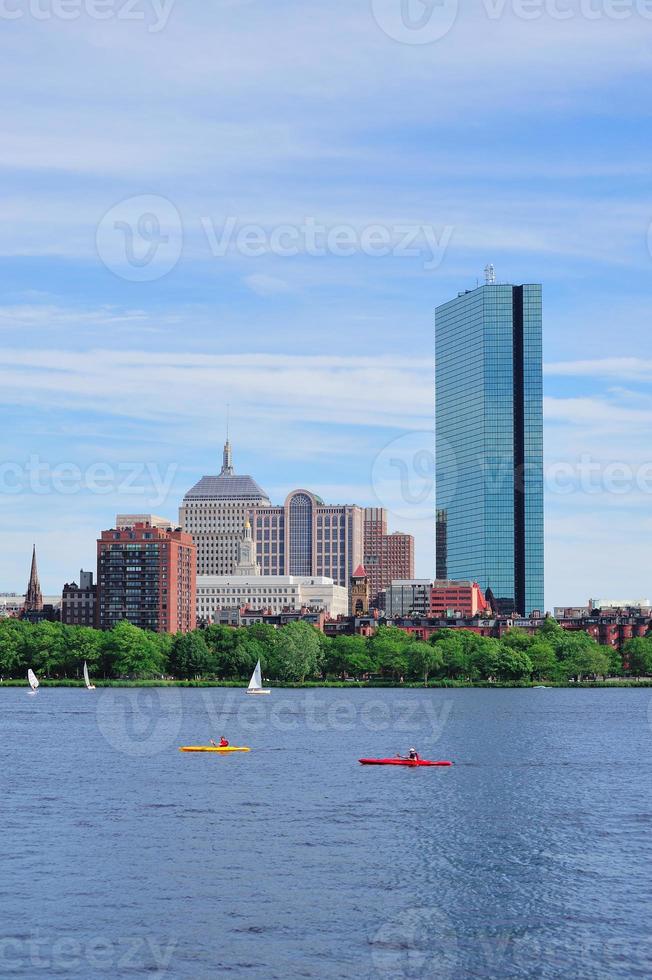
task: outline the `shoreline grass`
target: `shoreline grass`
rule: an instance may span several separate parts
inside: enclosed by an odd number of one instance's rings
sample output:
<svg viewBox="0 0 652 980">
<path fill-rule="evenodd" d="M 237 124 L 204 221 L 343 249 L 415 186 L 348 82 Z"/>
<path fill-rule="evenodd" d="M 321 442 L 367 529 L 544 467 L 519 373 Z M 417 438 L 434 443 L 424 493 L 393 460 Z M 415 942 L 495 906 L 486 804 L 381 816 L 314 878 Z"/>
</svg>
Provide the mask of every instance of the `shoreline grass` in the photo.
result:
<svg viewBox="0 0 652 980">
<path fill-rule="evenodd" d="M 211 679 L 191 680 L 143 679 L 93 679 L 96 689 L 107 688 L 209 688 L 246 689 L 248 680 L 215 680 Z M 289 682 L 281 684 L 266 682 L 273 690 L 318 689 L 363 689 L 424 690 L 426 686 L 421 682 L 407 682 L 402 684 L 380 681 L 349 681 L 328 680 L 324 681 Z M 428 682 L 427 690 L 450 689 L 535 689 L 542 686 L 543 682 L 502 681 L 498 682 L 482 681 L 472 682 L 449 679 Z M 549 689 L 634 688 L 652 688 L 652 678 L 635 679 L 631 678 L 615 678 L 607 681 L 585 681 L 573 683 L 546 681 L 544 686 Z M 84 681 L 75 679 L 58 679 L 40 678 L 40 685 L 44 688 L 85 688 Z M 28 688 L 25 679 L 8 679 L 0 681 L 0 688 Z"/>
</svg>

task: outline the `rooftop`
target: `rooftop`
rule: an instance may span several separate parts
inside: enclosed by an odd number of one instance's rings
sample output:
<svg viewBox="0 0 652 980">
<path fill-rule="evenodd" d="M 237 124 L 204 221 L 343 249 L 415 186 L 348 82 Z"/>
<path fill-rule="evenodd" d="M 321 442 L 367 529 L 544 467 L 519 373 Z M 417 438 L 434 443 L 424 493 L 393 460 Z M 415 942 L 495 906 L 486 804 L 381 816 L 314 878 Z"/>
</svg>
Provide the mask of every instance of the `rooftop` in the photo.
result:
<svg viewBox="0 0 652 980">
<path fill-rule="evenodd" d="M 194 487 L 190 489 L 184 497 L 184 501 L 192 501 L 218 499 L 223 500 L 249 500 L 266 504 L 270 504 L 267 495 L 262 489 L 250 476 L 244 475 L 240 476 L 232 475 L 208 475 L 203 477 Z"/>
<path fill-rule="evenodd" d="M 266 505 L 270 504 L 267 494 L 262 489 L 250 476 L 245 475 L 239 476 L 234 473 L 231 443 L 227 440 L 224 447 L 222 468 L 219 475 L 206 475 L 192 488 L 185 494 L 184 501 L 221 500 L 250 501 Z"/>
</svg>

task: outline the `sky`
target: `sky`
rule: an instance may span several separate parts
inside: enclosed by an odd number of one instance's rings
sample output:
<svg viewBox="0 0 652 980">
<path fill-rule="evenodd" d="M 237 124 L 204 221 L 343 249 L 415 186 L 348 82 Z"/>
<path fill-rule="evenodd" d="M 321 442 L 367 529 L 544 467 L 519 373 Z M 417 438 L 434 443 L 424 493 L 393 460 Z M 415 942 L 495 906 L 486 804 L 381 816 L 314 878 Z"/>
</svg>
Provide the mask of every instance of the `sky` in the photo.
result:
<svg viewBox="0 0 652 980">
<path fill-rule="evenodd" d="M 3 417 L 0 462 L 0 591 L 25 591 L 33 542 L 37 546 L 43 591 L 51 595 L 95 562 L 95 538 L 121 512 L 153 512 L 175 520 L 181 497 L 203 474 L 218 472 L 229 404 L 236 471 L 253 475 L 276 503 L 300 486 L 331 502 L 388 507 L 391 528 L 416 534 L 418 576 L 433 575 L 433 404 L 434 308 L 480 280 L 489 261 L 501 282 L 542 282 L 544 295 L 547 608 L 597 597 L 650 597 L 652 355 L 648 338 L 652 260 L 650 150 L 652 2 L 641 0 L 333 0 L 320 4 L 291 0 L 2 0 L 0 32 L 0 401 Z"/>
</svg>

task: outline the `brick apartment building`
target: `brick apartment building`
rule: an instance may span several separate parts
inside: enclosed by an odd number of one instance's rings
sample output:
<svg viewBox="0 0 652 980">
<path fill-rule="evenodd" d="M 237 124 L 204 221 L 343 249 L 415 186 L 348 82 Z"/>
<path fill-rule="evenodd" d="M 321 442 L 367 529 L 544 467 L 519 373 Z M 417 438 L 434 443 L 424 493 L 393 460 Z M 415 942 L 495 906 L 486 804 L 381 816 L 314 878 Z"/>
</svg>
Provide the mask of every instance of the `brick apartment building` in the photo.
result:
<svg viewBox="0 0 652 980">
<path fill-rule="evenodd" d="M 383 508 L 365 508 L 363 517 L 364 525 L 363 563 L 369 579 L 372 606 L 378 607 L 381 601 L 381 594 L 385 592 L 394 580 L 408 580 L 414 578 L 414 539 L 411 535 L 398 532 L 389 534 L 387 527 L 387 511 Z"/>
<path fill-rule="evenodd" d="M 63 588 L 61 603 L 61 622 L 65 625 L 95 627 L 97 612 L 97 587 L 93 581 L 93 573 L 81 570 L 79 582 L 66 583 Z"/>
<path fill-rule="evenodd" d="M 97 623 L 100 629 L 108 630 L 124 619 L 141 628 L 157 632 L 188 632 L 196 627 L 196 549 L 191 535 L 178 529 L 155 527 L 147 523 L 137 523 L 130 527 L 103 531 L 97 542 Z"/>
</svg>

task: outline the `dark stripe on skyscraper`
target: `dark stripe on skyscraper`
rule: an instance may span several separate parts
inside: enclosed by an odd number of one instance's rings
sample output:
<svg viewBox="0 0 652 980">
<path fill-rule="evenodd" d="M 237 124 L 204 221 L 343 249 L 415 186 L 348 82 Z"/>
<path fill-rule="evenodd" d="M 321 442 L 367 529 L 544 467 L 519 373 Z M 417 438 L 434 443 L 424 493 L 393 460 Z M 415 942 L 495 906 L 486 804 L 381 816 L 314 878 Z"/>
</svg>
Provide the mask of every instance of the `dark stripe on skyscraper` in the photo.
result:
<svg viewBox="0 0 652 980">
<path fill-rule="evenodd" d="M 513 422 L 514 444 L 514 581 L 516 610 L 522 615 L 526 613 L 525 516 L 525 416 L 524 393 L 524 329 L 523 288 L 517 285 L 513 290 L 513 395 L 514 403 Z"/>
</svg>

